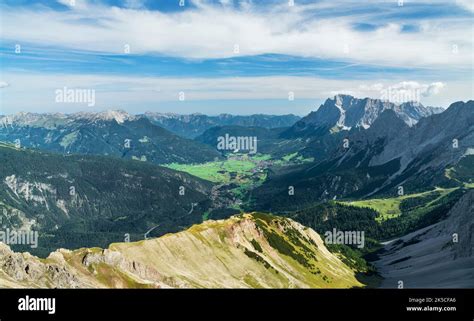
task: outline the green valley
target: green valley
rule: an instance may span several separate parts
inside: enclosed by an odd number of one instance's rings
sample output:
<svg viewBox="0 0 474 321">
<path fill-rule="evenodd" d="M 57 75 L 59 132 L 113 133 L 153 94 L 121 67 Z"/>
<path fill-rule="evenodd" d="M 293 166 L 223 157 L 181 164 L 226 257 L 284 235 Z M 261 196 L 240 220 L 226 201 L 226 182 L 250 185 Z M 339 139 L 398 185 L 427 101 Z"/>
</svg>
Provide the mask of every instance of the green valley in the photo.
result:
<svg viewBox="0 0 474 321">
<path fill-rule="evenodd" d="M 231 198 L 235 201 L 230 207 L 241 212 L 248 204 L 250 200 L 251 191 L 262 184 L 266 180 L 269 170 L 274 171 L 286 167 L 313 161 L 295 153 L 287 155 L 281 158 L 275 158 L 268 154 L 250 154 L 230 153 L 225 155 L 225 159 L 221 161 L 217 161 L 194 164 L 182 164 L 174 163 L 163 165 L 174 170 L 181 171 L 217 184 L 215 192 L 221 196 Z M 209 213 L 202 218 L 206 219 L 209 217 Z"/>
</svg>

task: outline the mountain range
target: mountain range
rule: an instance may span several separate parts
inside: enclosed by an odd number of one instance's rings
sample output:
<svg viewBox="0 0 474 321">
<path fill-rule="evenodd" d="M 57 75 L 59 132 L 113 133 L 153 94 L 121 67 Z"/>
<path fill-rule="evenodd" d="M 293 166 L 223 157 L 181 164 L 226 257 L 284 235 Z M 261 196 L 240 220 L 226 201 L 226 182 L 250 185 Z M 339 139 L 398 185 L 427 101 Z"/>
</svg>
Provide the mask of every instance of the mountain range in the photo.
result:
<svg viewBox="0 0 474 321">
<path fill-rule="evenodd" d="M 395 104 L 370 98 L 360 99 L 345 95 L 337 95 L 303 118 L 290 115 L 219 116 L 160 114 L 131 115 L 122 111 L 109 111 L 97 113 L 53 114 L 20 113 L 0 118 L 0 166 L 0 215 L 2 228 L 33 230 L 40 232 L 40 248 L 12 245 L 13 250 L 28 251 L 47 260 L 16 253 L 3 246 L 0 252 L 2 286 L 77 287 L 346 287 L 379 286 L 392 287 L 398 275 L 405 275 L 413 287 L 426 286 L 429 278 L 414 282 L 423 273 L 422 260 L 438 260 L 428 255 L 427 249 L 435 249 L 453 270 L 453 264 L 462 263 L 453 275 L 462 275 L 473 270 L 466 265 L 473 258 L 467 241 L 447 245 L 449 234 L 455 233 L 467 237 L 473 218 L 462 213 L 470 210 L 474 185 L 474 101 L 452 103 L 445 111 L 416 103 Z M 318 236 L 334 229 L 366 232 L 366 245 L 362 250 L 353 246 L 327 244 Z M 252 155 L 233 150 L 217 150 L 218 137 L 257 137 L 257 153 Z M 441 275 L 446 267 L 432 263 L 432 273 Z M 439 284 L 462 286 L 451 277 Z"/>
<path fill-rule="evenodd" d="M 445 109 L 438 107 L 426 107 L 417 102 L 407 102 L 398 104 L 378 99 L 366 98 L 362 99 L 347 95 L 338 95 L 328 99 L 321 106 L 290 126 L 270 129 L 266 129 L 253 126 L 249 127 L 241 126 L 217 126 L 207 130 L 195 139 L 215 147 L 216 138 L 224 133 L 234 136 L 242 135 L 245 130 L 249 131 L 249 135 L 257 135 L 262 153 L 270 153 L 276 156 L 282 156 L 286 154 L 297 152 L 307 157 L 313 157 L 317 154 L 319 159 L 327 157 L 327 153 L 331 150 L 352 130 L 352 132 L 367 129 L 386 111 L 391 111 L 409 127 L 413 127 L 418 121 L 429 116 L 441 113 Z"/>
<path fill-rule="evenodd" d="M 317 110 L 312 112 L 294 124 L 287 132 L 285 136 L 300 136 L 314 132 L 321 128 L 332 131 L 347 130 L 360 127 L 365 129 L 369 128 L 380 115 L 386 110 L 391 110 L 410 127 L 416 124 L 420 119 L 443 111 L 443 109 L 434 107 L 426 107 L 418 102 L 407 102 L 400 104 L 396 104 L 385 100 L 366 98 L 362 99 L 347 95 L 337 95 L 331 99 L 327 99 Z"/>
<path fill-rule="evenodd" d="M 410 127 L 391 110 L 384 111 L 367 129 L 359 128 L 333 133 L 319 133 L 312 139 L 306 139 L 306 146 L 300 152 L 306 156 L 314 157 L 314 162 L 272 173 L 264 184 L 256 189 L 253 194 L 257 203 L 268 209 L 293 204 L 300 206 L 304 203 L 337 198 L 362 198 L 377 195 L 396 195 L 401 185 L 405 193 L 417 192 L 428 187 L 442 186 L 446 187 L 461 186 L 466 183 L 472 183 L 472 177 L 464 177 L 464 181 L 454 180 L 449 175 L 449 170 L 466 162 L 470 165 L 473 161 L 474 131 L 474 101 L 454 103 L 442 113 L 423 118 L 415 125 Z M 294 186 L 295 194 L 289 197 L 288 186 Z"/>
<path fill-rule="evenodd" d="M 210 116 L 199 114 L 185 115 L 147 112 L 141 115 L 131 115 L 121 110 L 110 110 L 103 112 L 83 112 L 71 114 L 52 113 L 48 114 L 20 113 L 0 117 L 0 140 L 19 143 L 23 146 L 44 149 L 57 152 L 106 155 L 145 160 L 158 164 L 171 163 L 196 163 L 213 160 L 221 156 L 216 151 L 216 137 L 228 133 L 238 137 L 241 132 L 252 130 L 251 134 L 258 137 L 262 152 L 282 155 L 300 150 L 304 154 L 306 150 L 313 148 L 316 152 L 325 154 L 334 143 L 334 135 L 324 135 L 330 132 L 346 131 L 352 128 L 368 128 L 386 110 L 391 110 L 409 126 L 413 126 L 422 118 L 441 112 L 441 108 L 427 107 L 415 102 L 409 102 L 398 105 L 390 102 L 369 98 L 361 99 L 346 95 L 337 95 L 333 99 L 329 99 L 315 111 L 302 118 L 294 115 L 260 115 L 240 116 L 225 114 Z M 202 142 L 212 147 L 210 148 L 199 143 Z M 301 141 L 308 139 L 313 142 Z"/>
<path fill-rule="evenodd" d="M 10 116 L 4 116 L 0 118 L 0 140 L 15 143 L 20 146 L 35 148 L 67 154 L 89 154 L 113 156 L 128 159 L 134 159 L 152 162 L 158 164 L 175 162 L 180 163 L 187 163 L 211 161 L 220 157 L 219 153 L 206 145 L 176 135 L 161 127 L 154 125 L 145 117 L 132 116 L 127 113 L 118 111 L 108 111 L 99 113 L 53 114 L 40 114 L 22 113 Z"/>
<path fill-rule="evenodd" d="M 211 116 L 200 114 L 183 115 L 170 113 L 159 113 L 147 112 L 143 115 L 148 118 L 152 122 L 178 135 L 188 138 L 194 138 L 202 134 L 207 130 L 213 127 L 220 126 L 232 126 L 255 127 L 259 127 L 268 129 L 286 127 L 291 126 L 301 118 L 292 114 L 284 115 L 270 115 L 258 114 L 246 116 L 240 115 L 221 114 L 216 116 Z"/>
</svg>

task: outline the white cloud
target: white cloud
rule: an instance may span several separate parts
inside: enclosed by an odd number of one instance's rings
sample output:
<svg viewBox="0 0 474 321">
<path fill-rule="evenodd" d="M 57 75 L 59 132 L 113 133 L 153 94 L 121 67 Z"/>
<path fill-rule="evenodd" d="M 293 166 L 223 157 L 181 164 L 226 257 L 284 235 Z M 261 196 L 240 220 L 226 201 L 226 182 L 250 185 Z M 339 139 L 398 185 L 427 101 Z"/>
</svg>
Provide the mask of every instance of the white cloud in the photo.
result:
<svg viewBox="0 0 474 321">
<path fill-rule="evenodd" d="M 180 11 L 172 13 L 102 6 L 79 0 L 73 10 L 64 12 L 46 11 L 12 7 L 6 7 L 3 18 L 2 38 L 10 41 L 65 47 L 75 49 L 114 53 L 123 53 L 124 44 L 130 44 L 131 54 L 157 53 L 174 56 L 199 59 L 232 57 L 238 55 L 254 55 L 271 53 L 330 59 L 340 59 L 362 63 L 402 66 L 441 66 L 453 68 L 465 68 L 472 66 L 472 39 L 466 35 L 466 29 L 471 27 L 469 21 L 455 19 L 446 21 L 423 20 L 420 33 L 402 33 L 402 23 L 390 23 L 372 32 L 357 32 L 351 26 L 361 18 L 357 16 L 313 18 L 314 8 L 328 6 L 326 2 L 309 5 L 298 4 L 290 9 L 286 3 L 273 7 L 269 6 L 266 11 L 257 10 L 251 1 L 241 1 L 239 7 L 227 6 L 213 6 L 202 0 L 194 0 L 198 9 Z M 234 47 L 238 43 L 240 53 L 234 53 Z M 453 54 L 453 44 L 457 46 L 458 52 Z"/>
<path fill-rule="evenodd" d="M 3 88 L 5 88 L 9 86 L 9 84 L 8 83 L 4 81 L 0 81 L 0 89 Z"/>
<path fill-rule="evenodd" d="M 175 111 L 166 107 L 178 101 L 179 92 L 185 92 L 186 102 L 213 101 L 219 106 L 229 100 L 240 101 L 236 110 L 227 110 L 227 112 L 239 113 L 246 108 L 255 113 L 261 111 L 258 105 L 252 106 L 245 101 L 254 100 L 270 101 L 279 99 L 284 112 L 291 113 L 294 105 L 302 100 L 319 102 L 338 93 L 347 93 L 362 98 L 368 97 L 381 98 L 383 90 L 392 87 L 395 93 L 413 93 L 409 90 L 418 89 L 427 95 L 421 95 L 421 102 L 426 105 L 447 106 L 455 101 L 473 99 L 469 84 L 461 82 L 450 82 L 448 90 L 434 91 L 448 85 L 436 83 L 422 83 L 414 81 L 403 81 L 392 83 L 382 80 L 369 81 L 353 80 L 341 80 L 307 77 L 274 76 L 266 77 L 199 78 L 180 78 L 138 77 L 84 75 L 43 75 L 11 73 L 7 75 L 12 86 L 9 90 L 2 93 L 2 102 L 6 111 L 13 112 L 24 110 L 41 112 L 50 111 L 70 112 L 72 107 L 77 111 L 87 109 L 87 105 L 62 105 L 55 102 L 55 90 L 65 87 L 76 89 L 95 89 L 96 109 L 120 108 L 132 111 L 137 105 L 144 111 L 156 106 L 163 106 L 162 111 Z M 301 114 L 318 106 L 307 104 Z M 210 108 L 189 110 L 189 112 L 209 112 Z M 295 101 L 288 101 L 289 91 L 294 92 Z M 346 88 L 346 90 L 333 91 L 334 88 Z M 217 110 L 213 113 L 225 112 L 223 110 Z"/>
<path fill-rule="evenodd" d="M 446 84 L 441 82 L 436 82 L 428 85 L 423 93 L 425 97 L 426 96 L 437 95 L 441 90 L 443 88 L 447 85 Z"/>
<path fill-rule="evenodd" d="M 365 97 L 378 98 L 391 101 L 396 103 L 400 103 L 410 101 L 417 101 L 439 95 L 446 84 L 442 82 L 424 83 L 420 83 L 416 81 L 403 81 L 396 83 L 385 83 L 361 84 L 356 87 L 350 88 L 345 87 L 344 89 L 330 92 L 333 94 L 349 94 L 358 97 Z"/>
<path fill-rule="evenodd" d="M 456 0 L 456 4 L 465 9 L 469 11 L 474 12 L 474 2 L 471 0 Z"/>
<path fill-rule="evenodd" d="M 394 91 L 397 91 L 401 93 L 416 92 L 424 97 L 428 97 L 433 95 L 437 95 L 441 89 L 445 87 L 445 84 L 441 82 L 436 82 L 428 84 L 422 84 L 415 81 L 405 81 L 390 86 L 387 88 L 382 89 L 382 90 L 386 89 L 390 89 Z"/>
</svg>

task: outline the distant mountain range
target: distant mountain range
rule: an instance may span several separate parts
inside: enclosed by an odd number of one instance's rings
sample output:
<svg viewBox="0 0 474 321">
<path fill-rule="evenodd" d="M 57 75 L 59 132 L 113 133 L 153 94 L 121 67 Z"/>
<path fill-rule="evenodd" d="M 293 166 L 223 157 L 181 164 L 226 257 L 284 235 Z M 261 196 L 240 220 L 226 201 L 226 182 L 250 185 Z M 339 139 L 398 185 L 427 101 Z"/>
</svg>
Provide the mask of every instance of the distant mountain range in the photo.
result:
<svg viewBox="0 0 474 321">
<path fill-rule="evenodd" d="M 20 113 L 12 115 L 0 116 L 0 141 L 15 143 L 25 147 L 38 148 L 67 154 L 71 153 L 104 155 L 148 161 L 158 164 L 169 163 L 198 163 L 218 159 L 222 156 L 215 150 L 215 146 L 210 147 L 189 139 L 202 134 L 206 130 L 214 126 L 233 125 L 257 127 L 262 129 L 290 126 L 300 118 L 293 115 L 274 116 L 268 115 L 237 116 L 226 114 L 222 114 L 218 116 L 209 116 L 197 114 L 187 115 L 153 113 L 149 112 L 142 115 L 131 115 L 121 110 L 108 110 L 103 112 L 82 112 L 70 114 L 52 113 L 39 114 L 35 113 Z"/>
<path fill-rule="evenodd" d="M 413 127 L 421 119 L 443 112 L 444 108 L 434 107 L 426 107 L 416 102 L 407 102 L 399 105 L 378 99 L 365 98 L 361 99 L 348 95 L 337 95 L 333 98 L 328 99 L 316 110 L 287 127 L 268 129 L 255 126 L 224 125 L 211 128 L 196 138 L 196 140 L 215 147 L 217 137 L 227 133 L 232 136 L 241 136 L 246 131 L 251 135 L 256 135 L 259 141 L 260 151 L 264 153 L 270 153 L 277 156 L 298 152 L 308 157 L 313 157 L 317 155 L 319 159 L 326 157 L 328 152 L 350 131 L 368 129 L 384 111 L 390 110 L 409 127 Z"/>
<path fill-rule="evenodd" d="M 441 112 L 441 108 L 425 107 L 419 103 L 411 102 L 399 105 L 371 98 L 360 99 L 345 95 L 337 95 L 333 99 L 329 99 L 315 111 L 301 119 L 294 115 L 260 115 L 241 116 L 225 114 L 210 116 L 199 114 L 184 115 L 147 112 L 142 115 L 131 115 L 121 110 L 110 110 L 98 113 L 84 112 L 71 114 L 51 113 L 47 114 L 21 113 L 0 117 L 0 141 L 17 142 L 23 146 L 65 153 L 97 154 L 144 160 L 159 164 L 176 162 L 181 163 L 196 163 L 213 160 L 222 156 L 216 150 L 217 137 L 226 133 L 233 135 L 251 130 L 260 142 L 261 152 L 281 155 L 295 151 L 314 148 L 320 153 L 323 145 L 324 154 L 333 143 L 334 136 L 324 134 L 359 128 L 366 129 L 386 110 L 391 110 L 410 127 L 423 118 Z M 310 140 L 303 143 L 299 138 L 307 140 L 308 136 Z M 316 140 L 318 146 L 314 147 L 315 136 Z M 194 142 L 188 138 L 196 138 Z"/>
<path fill-rule="evenodd" d="M 21 113 L 14 115 L 0 117 L 0 141 L 15 143 L 21 146 L 63 153 L 103 155 L 147 161 L 158 164 L 175 162 L 180 163 L 189 163 L 211 161 L 220 157 L 220 153 L 208 146 L 176 135 L 161 127 L 154 125 L 145 117 L 134 116 L 120 111 L 108 111 L 99 113 L 51 114 L 41 114 Z"/>
<path fill-rule="evenodd" d="M 202 134 L 208 129 L 218 126 L 232 126 L 255 127 L 259 127 L 268 129 L 293 126 L 292 125 L 301 118 L 292 114 L 284 115 L 270 115 L 258 114 L 246 116 L 239 115 L 221 114 L 217 116 L 209 116 L 201 114 L 182 115 L 169 113 L 156 113 L 148 112 L 143 114 L 154 123 L 178 135 L 189 138 L 194 138 Z"/>
</svg>

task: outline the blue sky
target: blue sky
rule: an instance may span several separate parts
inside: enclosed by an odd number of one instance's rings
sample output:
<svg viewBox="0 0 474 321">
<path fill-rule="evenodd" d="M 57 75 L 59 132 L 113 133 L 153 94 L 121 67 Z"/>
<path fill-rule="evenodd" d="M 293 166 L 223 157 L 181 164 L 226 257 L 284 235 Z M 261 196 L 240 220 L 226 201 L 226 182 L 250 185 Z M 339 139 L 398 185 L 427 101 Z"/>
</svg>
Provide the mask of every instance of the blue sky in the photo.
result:
<svg viewBox="0 0 474 321">
<path fill-rule="evenodd" d="M 291 113 L 303 115 L 314 109 L 327 98 L 337 93 L 348 93 L 356 96 L 380 98 L 388 90 L 409 95 L 415 92 L 423 104 L 447 107 L 453 101 L 473 99 L 473 6 L 470 0 L 448 1 L 404 1 L 402 6 L 396 1 L 357 1 L 347 0 L 309 1 L 295 0 L 292 7 L 287 1 L 213 0 L 185 0 L 184 6 L 179 6 L 179 0 L 70 0 L 46 1 L 0 0 L 1 20 L 0 67 L 0 112 L 6 114 L 22 111 L 47 112 L 71 112 L 85 110 L 123 109 L 133 113 L 152 111 L 187 113 L 198 112 L 210 114 Z M 80 103 L 55 102 L 55 90 L 65 88 L 95 90 L 95 106 Z M 178 100 L 179 93 L 185 93 L 185 100 Z"/>
</svg>

